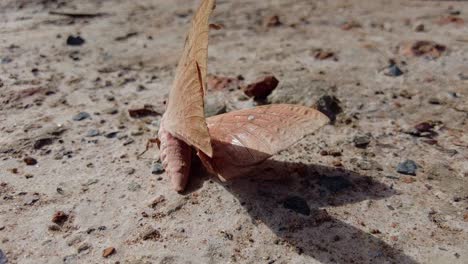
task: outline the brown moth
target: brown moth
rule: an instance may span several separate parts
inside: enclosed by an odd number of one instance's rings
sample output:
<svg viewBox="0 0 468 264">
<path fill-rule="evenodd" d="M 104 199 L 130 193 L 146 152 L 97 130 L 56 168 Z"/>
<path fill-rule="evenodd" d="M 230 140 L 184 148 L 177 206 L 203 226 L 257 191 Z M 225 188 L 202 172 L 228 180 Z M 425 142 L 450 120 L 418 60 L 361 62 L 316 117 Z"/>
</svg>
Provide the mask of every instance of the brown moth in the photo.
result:
<svg viewBox="0 0 468 264">
<path fill-rule="evenodd" d="M 329 122 L 328 118 L 320 112 L 311 108 L 298 105 L 276 104 L 235 111 L 207 118 L 204 115 L 204 99 L 207 68 L 207 57 L 209 26 L 209 18 L 215 6 L 215 0 L 203 0 L 196 12 L 186 39 L 182 55 L 177 68 L 174 82 L 170 91 L 167 108 L 161 120 L 158 136 L 160 141 L 160 157 L 164 167 L 171 180 L 172 187 L 177 191 L 183 191 L 188 181 L 191 162 L 191 151 L 195 149 L 203 164 L 209 171 L 218 175 L 222 181 L 242 176 L 245 172 L 319 128 Z"/>
</svg>

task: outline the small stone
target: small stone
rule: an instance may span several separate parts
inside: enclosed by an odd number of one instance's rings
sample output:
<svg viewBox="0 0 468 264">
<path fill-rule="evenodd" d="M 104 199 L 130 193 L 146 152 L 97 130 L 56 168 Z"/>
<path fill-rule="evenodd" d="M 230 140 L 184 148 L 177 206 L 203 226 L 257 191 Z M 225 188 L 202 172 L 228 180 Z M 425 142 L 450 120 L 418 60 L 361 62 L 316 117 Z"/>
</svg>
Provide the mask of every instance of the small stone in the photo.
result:
<svg viewBox="0 0 468 264">
<path fill-rule="evenodd" d="M 57 224 L 61 225 L 68 219 L 68 215 L 64 212 L 62 211 L 59 211 L 55 212 L 52 218 L 52 222 Z"/>
<path fill-rule="evenodd" d="M 336 120 L 336 116 L 343 111 L 340 105 L 342 103 L 335 96 L 325 95 L 321 97 L 320 97 L 316 103 L 316 108 L 321 112 L 327 116 L 332 122 Z"/>
<path fill-rule="evenodd" d="M 75 121 L 79 121 L 90 118 L 90 114 L 86 112 L 81 112 L 79 113 L 72 117 L 74 118 L 71 118 Z"/>
<path fill-rule="evenodd" d="M 43 138 L 36 140 L 33 146 L 34 149 L 40 149 L 45 146 L 50 145 L 53 143 L 54 139 L 52 138 Z"/>
<path fill-rule="evenodd" d="M 399 67 L 395 64 L 391 65 L 390 65 L 384 73 L 386 76 L 397 77 L 403 75 L 403 73 Z"/>
<path fill-rule="evenodd" d="M 37 160 L 31 157 L 27 157 L 22 160 L 27 164 L 25 165 L 32 166 L 37 164 Z"/>
<path fill-rule="evenodd" d="M 133 168 L 127 168 L 125 171 L 125 172 L 127 175 L 131 175 L 135 173 L 136 170 Z"/>
<path fill-rule="evenodd" d="M 282 25 L 282 23 L 278 15 L 274 15 L 266 18 L 264 23 L 266 27 L 277 27 Z"/>
<path fill-rule="evenodd" d="M 441 56 L 447 49 L 445 46 L 434 42 L 432 41 L 421 40 L 409 43 L 400 46 L 400 53 L 405 56 L 412 57 L 410 56 L 417 57 L 425 56 L 434 59 L 435 59 Z"/>
<path fill-rule="evenodd" d="M 99 180 L 97 179 L 89 179 L 85 184 L 81 184 L 84 186 L 88 186 L 93 185 L 99 182 Z"/>
<path fill-rule="evenodd" d="M 24 205 L 32 205 L 34 204 L 40 199 L 38 195 L 34 194 L 35 195 L 28 195 L 25 197 L 24 198 Z"/>
<path fill-rule="evenodd" d="M 272 75 L 258 79 L 250 84 L 244 89 L 244 93 L 248 96 L 250 97 L 254 97 L 254 100 L 262 100 L 266 99 L 277 86 L 280 82 Z"/>
<path fill-rule="evenodd" d="M 161 203 L 162 203 L 166 201 L 165 196 L 161 195 L 159 196 L 152 201 L 149 205 L 149 207 L 153 208 L 154 209 Z"/>
<path fill-rule="evenodd" d="M 88 131 L 86 135 L 86 137 L 95 137 L 100 135 L 100 132 L 96 129 L 92 129 Z"/>
<path fill-rule="evenodd" d="M 134 109 L 130 109 L 128 110 L 130 117 L 135 118 L 141 118 L 151 116 L 156 116 L 161 115 L 161 114 L 153 110 L 153 106 L 151 105 L 144 105 L 144 107 L 142 108 Z"/>
<path fill-rule="evenodd" d="M 439 105 L 441 104 L 441 101 L 437 98 L 432 97 L 432 99 L 431 97 L 428 101 L 430 104 Z"/>
<path fill-rule="evenodd" d="M 84 44 L 85 42 L 85 40 L 80 36 L 76 36 L 70 35 L 67 39 L 66 41 L 67 45 L 72 46 L 80 46 Z"/>
<path fill-rule="evenodd" d="M 106 134 L 105 135 L 106 138 L 115 138 L 119 132 L 117 131 L 112 131 L 114 132 L 110 132 Z"/>
<path fill-rule="evenodd" d="M 354 146 L 358 148 L 367 148 L 367 147 L 370 143 L 370 137 L 366 135 L 362 136 L 358 136 L 354 137 L 353 142 L 354 142 Z"/>
<path fill-rule="evenodd" d="M 144 240 L 151 240 L 156 241 L 161 238 L 161 235 L 159 231 L 151 227 L 148 227 L 142 232 L 141 237 Z"/>
<path fill-rule="evenodd" d="M 109 247 L 105 249 L 104 248 L 102 255 L 105 259 L 106 258 L 114 254 L 115 254 L 116 250 L 114 247 Z"/>
<path fill-rule="evenodd" d="M 136 191 L 140 190 L 141 189 L 141 185 L 139 185 L 139 184 L 135 182 L 131 182 L 128 186 L 128 190 L 133 192 Z"/>
<path fill-rule="evenodd" d="M 297 213 L 308 216 L 308 214 L 309 216 L 311 211 L 307 203 L 303 198 L 296 196 L 291 196 L 287 198 L 286 198 L 282 205 L 287 209 L 289 209 L 294 211 Z"/>
<path fill-rule="evenodd" d="M 417 165 L 414 161 L 410 160 L 406 160 L 397 165 L 397 172 L 403 174 L 407 175 L 411 175 L 415 176 L 416 175 Z"/>
<path fill-rule="evenodd" d="M 8 259 L 6 255 L 5 255 L 1 249 L 0 250 L 0 264 L 6 264 L 8 263 Z"/>
<path fill-rule="evenodd" d="M 81 236 L 77 235 L 78 236 L 74 236 L 67 240 L 66 242 L 68 246 L 72 246 L 77 244 L 81 242 L 82 240 Z"/>
<path fill-rule="evenodd" d="M 419 24 L 415 26 L 414 31 L 417 32 L 423 32 L 425 31 L 425 27 L 424 24 Z"/>
<path fill-rule="evenodd" d="M 135 142 L 134 139 L 130 138 L 129 138 L 125 140 L 123 144 L 123 146 L 126 146 L 131 144 Z"/>
<path fill-rule="evenodd" d="M 381 231 L 377 229 L 373 229 L 369 232 L 372 234 L 381 234 Z"/>
<path fill-rule="evenodd" d="M 53 231 L 58 231 L 62 228 L 58 225 L 56 224 L 52 224 L 48 226 L 48 230 Z"/>
<path fill-rule="evenodd" d="M 106 115 L 107 114 L 114 115 L 118 113 L 120 111 L 116 108 L 109 108 L 103 111 Z"/>
<path fill-rule="evenodd" d="M 315 50 L 313 55 L 315 59 L 320 60 L 332 59 L 336 57 L 335 56 L 334 52 L 330 51 L 322 50 L 323 49 L 319 49 Z"/>
<path fill-rule="evenodd" d="M 91 245 L 87 243 L 85 243 L 81 244 L 77 249 L 77 252 L 80 253 L 84 251 L 89 249 L 91 246 Z"/>
<path fill-rule="evenodd" d="M 152 174 L 161 174 L 165 171 L 162 164 L 158 162 L 155 162 L 153 165 L 152 170 Z"/>
</svg>

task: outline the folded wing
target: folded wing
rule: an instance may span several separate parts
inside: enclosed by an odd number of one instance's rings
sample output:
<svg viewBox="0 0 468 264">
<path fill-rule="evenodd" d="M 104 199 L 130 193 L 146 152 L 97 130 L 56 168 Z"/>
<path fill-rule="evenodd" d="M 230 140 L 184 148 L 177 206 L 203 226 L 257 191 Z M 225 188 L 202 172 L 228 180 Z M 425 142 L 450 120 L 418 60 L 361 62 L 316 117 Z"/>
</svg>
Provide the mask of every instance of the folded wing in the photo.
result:
<svg viewBox="0 0 468 264">
<path fill-rule="evenodd" d="M 235 111 L 207 118 L 207 123 L 213 147 L 213 157 L 209 159 L 201 157 L 205 164 L 221 177 L 225 179 L 237 177 L 250 167 L 264 161 L 276 153 L 290 146 L 307 135 L 328 123 L 329 119 L 322 113 L 314 109 L 298 105 L 282 104 L 274 104 L 254 108 Z"/>
</svg>

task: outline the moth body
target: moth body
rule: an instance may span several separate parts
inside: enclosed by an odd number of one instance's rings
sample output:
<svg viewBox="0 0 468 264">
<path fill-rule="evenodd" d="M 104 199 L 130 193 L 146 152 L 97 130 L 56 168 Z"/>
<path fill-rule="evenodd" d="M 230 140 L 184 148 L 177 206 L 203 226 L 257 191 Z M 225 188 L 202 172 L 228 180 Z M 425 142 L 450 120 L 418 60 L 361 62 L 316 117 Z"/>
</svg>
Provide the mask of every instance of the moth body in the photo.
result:
<svg viewBox="0 0 468 264">
<path fill-rule="evenodd" d="M 165 120 L 163 115 L 158 133 L 158 135 L 160 142 L 160 157 L 163 166 L 165 170 L 171 181 L 171 184 L 174 190 L 180 192 L 184 190 L 188 180 L 190 170 L 191 160 L 191 147 L 183 141 L 172 135 L 166 130 L 164 125 Z"/>
</svg>

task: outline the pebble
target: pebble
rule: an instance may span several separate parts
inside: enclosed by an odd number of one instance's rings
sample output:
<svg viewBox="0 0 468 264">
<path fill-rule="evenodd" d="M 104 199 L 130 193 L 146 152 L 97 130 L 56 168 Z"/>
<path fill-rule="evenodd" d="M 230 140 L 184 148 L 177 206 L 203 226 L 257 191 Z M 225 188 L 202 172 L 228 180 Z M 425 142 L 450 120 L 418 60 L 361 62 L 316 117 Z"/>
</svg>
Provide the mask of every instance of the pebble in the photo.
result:
<svg viewBox="0 0 468 264">
<path fill-rule="evenodd" d="M 123 144 L 123 146 L 126 146 L 131 144 L 134 143 L 134 139 L 130 138 L 128 138 Z"/>
<path fill-rule="evenodd" d="M 413 160 L 406 160 L 397 165 L 397 172 L 401 174 L 410 175 L 416 176 L 417 165 Z"/>
<path fill-rule="evenodd" d="M 278 15 L 272 15 L 274 16 L 267 17 L 264 21 L 264 25 L 267 27 L 277 27 L 282 25 L 282 23 Z"/>
<path fill-rule="evenodd" d="M 75 121 L 79 121 L 90 118 L 90 114 L 86 112 L 81 112 L 72 117 L 73 120 Z"/>
<path fill-rule="evenodd" d="M 5 255 L 1 249 L 0 250 L 0 264 L 7 264 L 8 262 L 7 256 Z"/>
<path fill-rule="evenodd" d="M 109 108 L 103 111 L 106 115 L 107 114 L 114 115 L 118 113 L 120 111 L 116 108 Z"/>
<path fill-rule="evenodd" d="M 353 140 L 354 144 L 355 147 L 360 148 L 367 148 L 367 147 L 370 143 L 370 137 L 366 135 L 362 136 L 355 136 Z"/>
<path fill-rule="evenodd" d="M 139 185 L 139 184 L 135 182 L 131 182 L 130 184 L 129 182 L 128 189 L 128 190 L 133 192 L 137 191 L 141 189 L 141 185 Z"/>
<path fill-rule="evenodd" d="M 340 105 L 341 104 L 340 100 L 333 96 L 327 95 L 323 95 L 325 96 L 320 97 L 316 103 L 316 108 L 327 116 L 332 122 L 336 120 L 336 116 L 343 111 Z"/>
<path fill-rule="evenodd" d="M 105 135 L 106 138 L 115 138 L 119 132 L 117 131 L 112 131 L 114 132 L 110 132 L 106 134 Z"/>
<path fill-rule="evenodd" d="M 24 205 L 32 205 L 37 202 L 40 198 L 38 195 L 34 194 L 32 195 L 28 195 L 24 197 Z"/>
<path fill-rule="evenodd" d="M 45 146 L 50 145 L 53 143 L 54 139 L 55 138 L 43 138 L 36 140 L 33 146 L 34 149 L 40 149 Z"/>
<path fill-rule="evenodd" d="M 77 249 L 77 252 L 80 253 L 84 251 L 89 249 L 91 246 L 91 245 L 87 243 L 85 243 L 81 244 Z"/>
<path fill-rule="evenodd" d="M 395 64 L 391 65 L 390 65 L 384 73 L 386 76 L 397 77 L 403 75 L 403 73 L 399 67 Z"/>
<path fill-rule="evenodd" d="M 61 211 L 56 211 L 58 212 L 55 212 L 52 218 L 52 222 L 60 225 L 64 223 L 68 218 L 68 216 L 65 212 Z"/>
<path fill-rule="evenodd" d="M 95 137 L 101 134 L 100 133 L 97 129 L 92 129 L 88 131 L 86 135 L 86 137 Z"/>
<path fill-rule="evenodd" d="M 152 170 L 152 174 L 161 174 L 165 171 L 162 164 L 159 162 L 155 162 L 153 165 Z"/>
<path fill-rule="evenodd" d="M 159 196 L 152 201 L 149 205 L 149 207 L 153 208 L 154 209 L 161 203 L 162 203 L 166 201 L 165 196 L 161 195 Z"/>
<path fill-rule="evenodd" d="M 299 214 L 306 215 L 306 216 L 310 215 L 311 210 L 307 203 L 307 201 L 302 198 L 298 196 L 289 196 L 284 200 L 283 204 L 284 208 L 292 210 Z"/>
<path fill-rule="evenodd" d="M 116 250 L 114 247 L 109 247 L 105 249 L 104 248 L 102 255 L 105 259 L 106 258 L 114 254 L 115 254 Z"/>
<path fill-rule="evenodd" d="M 127 175 L 131 175 L 135 173 L 136 170 L 133 168 L 127 168 L 125 171 L 125 172 Z"/>
<path fill-rule="evenodd" d="M 414 31 L 419 32 L 423 32 L 425 31 L 425 27 L 424 24 L 419 24 L 415 26 Z"/>
<path fill-rule="evenodd" d="M 275 76 L 271 75 L 258 79 L 245 87 L 244 92 L 247 96 L 252 97 L 254 97 L 254 100 L 262 100 L 266 99 L 268 95 L 270 95 L 272 91 L 276 88 L 279 83 L 278 78 L 277 80 Z"/>
<path fill-rule="evenodd" d="M 69 35 L 66 41 L 67 45 L 74 46 L 80 46 L 84 44 L 85 42 L 85 41 L 81 36 L 77 36 Z"/>
<path fill-rule="evenodd" d="M 159 240 L 160 237 L 161 239 L 161 235 L 159 231 L 152 227 L 148 227 L 142 232 L 141 237 L 144 240 L 151 240 L 155 241 Z"/>
<path fill-rule="evenodd" d="M 25 165 L 32 166 L 37 164 L 37 160 L 31 157 L 27 157 L 22 160 L 27 164 Z"/>
</svg>

